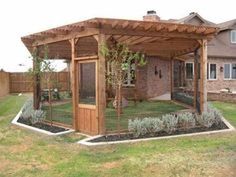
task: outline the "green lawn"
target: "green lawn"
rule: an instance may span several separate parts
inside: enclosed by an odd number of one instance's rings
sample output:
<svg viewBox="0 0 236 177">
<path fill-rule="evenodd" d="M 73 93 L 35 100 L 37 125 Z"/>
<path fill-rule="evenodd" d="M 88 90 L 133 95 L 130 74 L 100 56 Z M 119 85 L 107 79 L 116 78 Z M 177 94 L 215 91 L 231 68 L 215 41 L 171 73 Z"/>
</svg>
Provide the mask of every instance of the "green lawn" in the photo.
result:
<svg viewBox="0 0 236 177">
<path fill-rule="evenodd" d="M 11 96 L 0 100 L 0 158 L 0 177 L 19 177 L 55 177 L 112 177 L 116 176 L 121 177 L 128 177 L 141 176 L 146 177 L 171 176 L 187 177 L 191 176 L 196 177 L 201 176 L 228 177 L 232 177 L 236 176 L 236 132 L 231 132 L 212 135 L 204 135 L 192 137 L 186 137 L 173 139 L 143 142 L 138 143 L 86 148 L 74 143 L 76 140 L 83 138 L 76 134 L 65 135 L 58 137 L 50 137 L 11 125 L 10 121 L 19 110 L 26 97 Z M 236 104 L 221 103 L 217 102 L 214 105 L 218 106 L 223 112 L 226 119 L 230 120 L 231 123 L 236 126 Z M 1 108 L 4 104 L 4 109 Z"/>
</svg>

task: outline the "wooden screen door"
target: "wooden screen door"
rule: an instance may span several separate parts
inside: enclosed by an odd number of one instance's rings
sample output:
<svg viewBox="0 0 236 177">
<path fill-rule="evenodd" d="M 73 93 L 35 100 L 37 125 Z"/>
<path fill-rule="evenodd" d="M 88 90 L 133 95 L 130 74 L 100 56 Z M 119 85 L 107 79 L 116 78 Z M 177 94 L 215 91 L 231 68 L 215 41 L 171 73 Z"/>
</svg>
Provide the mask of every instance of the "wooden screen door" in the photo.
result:
<svg viewBox="0 0 236 177">
<path fill-rule="evenodd" d="M 90 60 L 88 61 L 79 61 L 78 64 L 78 89 L 79 91 L 78 96 L 79 94 L 78 103 L 78 125 L 79 131 L 84 133 L 93 135 L 94 134 L 98 134 L 98 127 L 97 106 L 97 77 L 96 79 L 97 73 L 97 61 L 95 60 Z"/>
</svg>

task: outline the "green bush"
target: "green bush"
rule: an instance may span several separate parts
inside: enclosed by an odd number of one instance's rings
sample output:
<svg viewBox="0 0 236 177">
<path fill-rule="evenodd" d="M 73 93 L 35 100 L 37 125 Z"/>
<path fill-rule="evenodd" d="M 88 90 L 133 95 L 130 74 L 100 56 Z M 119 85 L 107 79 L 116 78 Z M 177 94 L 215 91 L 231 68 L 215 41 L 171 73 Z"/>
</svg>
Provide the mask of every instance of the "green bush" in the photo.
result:
<svg viewBox="0 0 236 177">
<path fill-rule="evenodd" d="M 34 110 L 31 115 L 30 119 L 29 119 L 32 124 L 33 124 L 43 121 L 45 118 L 46 113 L 44 111 L 40 110 Z"/>
<path fill-rule="evenodd" d="M 164 127 L 163 122 L 163 121 L 158 118 L 152 118 L 151 117 L 147 118 L 139 119 L 137 118 L 133 120 L 131 118 L 128 123 L 128 130 L 133 133 L 134 137 L 137 137 L 142 136 L 147 134 L 149 135 L 153 135 L 163 130 Z"/>
<path fill-rule="evenodd" d="M 30 118 L 33 111 L 33 99 L 30 99 L 26 101 L 22 109 L 22 112 L 21 117 L 24 119 L 29 119 Z"/>
<path fill-rule="evenodd" d="M 33 101 L 34 100 L 31 99 L 27 100 L 22 109 L 21 117 L 26 120 L 28 120 L 32 123 L 30 124 L 36 124 L 34 123 L 41 122 L 43 119 L 44 121 L 45 115 L 46 115 L 44 111 L 40 109 L 38 110 L 34 110 L 33 105 Z"/>
<path fill-rule="evenodd" d="M 175 131 L 176 131 L 176 130 L 178 126 L 178 117 L 173 114 L 165 114 L 167 115 L 163 115 L 162 118 L 163 121 L 165 126 L 164 130 L 168 133 L 170 134 Z"/>
<path fill-rule="evenodd" d="M 222 122 L 221 117 L 222 119 L 222 115 L 220 111 L 209 104 L 208 107 L 207 112 L 203 112 L 201 116 L 198 118 L 198 122 L 203 126 L 209 128 L 213 126 L 214 125 L 218 126 L 221 125 Z"/>
<path fill-rule="evenodd" d="M 194 114 L 189 112 L 185 112 L 185 113 L 178 114 L 178 121 L 179 127 L 186 129 L 184 130 L 190 129 L 194 127 L 195 127 L 196 123 L 195 116 Z"/>
</svg>

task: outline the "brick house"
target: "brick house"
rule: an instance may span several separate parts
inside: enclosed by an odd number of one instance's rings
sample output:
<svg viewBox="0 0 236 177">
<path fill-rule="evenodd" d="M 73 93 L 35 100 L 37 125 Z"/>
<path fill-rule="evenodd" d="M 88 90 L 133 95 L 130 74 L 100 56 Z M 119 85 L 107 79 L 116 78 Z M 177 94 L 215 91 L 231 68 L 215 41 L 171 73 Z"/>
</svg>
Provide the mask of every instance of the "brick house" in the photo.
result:
<svg viewBox="0 0 236 177">
<path fill-rule="evenodd" d="M 208 78 L 207 84 L 207 88 L 209 92 L 218 92 L 223 89 L 228 88 L 232 91 L 236 91 L 236 19 L 221 23 L 217 24 L 211 22 L 204 19 L 198 14 L 193 12 L 188 15 L 188 16 L 181 19 L 175 21 L 175 22 L 187 24 L 214 26 L 218 27 L 220 30 L 216 37 L 208 43 L 208 57 L 207 80 Z M 192 87 L 193 70 L 194 66 L 193 65 L 193 58 L 190 54 L 189 60 L 185 61 L 185 82 L 187 87 Z"/>
</svg>

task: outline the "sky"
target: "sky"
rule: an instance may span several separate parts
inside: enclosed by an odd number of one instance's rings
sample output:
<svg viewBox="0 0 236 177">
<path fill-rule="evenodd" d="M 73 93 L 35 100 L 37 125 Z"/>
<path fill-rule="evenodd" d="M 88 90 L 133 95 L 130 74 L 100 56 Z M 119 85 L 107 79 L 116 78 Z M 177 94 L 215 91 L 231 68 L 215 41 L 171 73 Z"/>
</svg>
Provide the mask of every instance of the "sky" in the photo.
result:
<svg viewBox="0 0 236 177">
<path fill-rule="evenodd" d="M 76 22 L 96 17 L 127 19 L 141 20 L 148 10 L 155 10 L 162 19 L 177 19 L 186 16 L 191 12 L 197 12 L 204 18 L 210 21 L 217 23 L 223 22 L 229 20 L 236 19 L 236 0 L 226 0 L 222 1 L 218 0 L 114 0 L 116 1 L 110 0 L 0 0 L 0 49 L 1 53 L 0 58 L 0 69 L 10 72 L 20 72 L 26 71 L 31 65 L 30 53 L 28 51 L 21 41 L 20 37 L 30 34 L 46 30 L 51 28 Z M 57 66 L 63 67 L 61 63 Z"/>
</svg>

